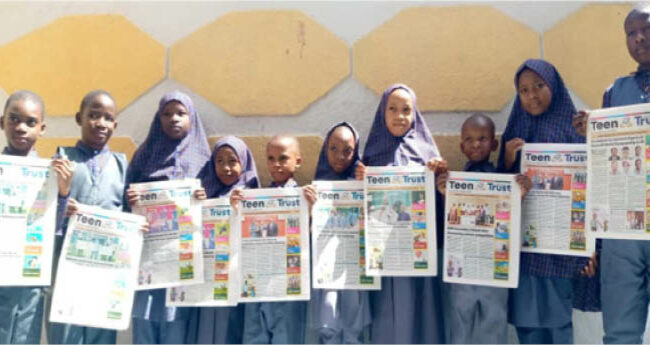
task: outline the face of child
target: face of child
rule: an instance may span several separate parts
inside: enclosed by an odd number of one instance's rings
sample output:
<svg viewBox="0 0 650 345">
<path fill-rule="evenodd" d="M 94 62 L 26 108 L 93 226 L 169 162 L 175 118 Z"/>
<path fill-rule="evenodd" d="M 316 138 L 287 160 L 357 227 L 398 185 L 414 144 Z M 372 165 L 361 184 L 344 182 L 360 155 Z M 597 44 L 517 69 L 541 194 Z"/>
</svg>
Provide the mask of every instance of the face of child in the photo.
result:
<svg viewBox="0 0 650 345">
<path fill-rule="evenodd" d="M 638 12 L 627 19 L 624 26 L 626 37 L 626 42 L 629 54 L 640 65 L 644 67 L 650 67 L 650 14 L 642 12 Z"/>
<path fill-rule="evenodd" d="M 26 155 L 29 153 L 39 136 L 45 132 L 45 124 L 42 119 L 42 110 L 38 104 L 28 99 L 23 99 L 12 102 L 7 109 L 5 113 L 0 119 L 0 127 L 4 130 L 9 146 L 21 154 Z"/>
<path fill-rule="evenodd" d="M 161 126 L 163 131 L 168 138 L 175 140 L 183 139 L 188 133 L 191 127 L 190 116 L 187 108 L 182 103 L 175 101 L 171 101 L 165 105 L 160 116 Z"/>
<path fill-rule="evenodd" d="M 346 126 L 340 126 L 334 130 L 327 140 L 327 157 L 330 167 L 337 173 L 341 173 L 348 169 L 351 164 L 354 157 L 355 145 L 355 137 L 351 130 Z"/>
<path fill-rule="evenodd" d="M 234 150 L 227 146 L 222 146 L 217 152 L 214 161 L 215 168 L 217 176 L 222 183 L 229 186 L 237 182 L 242 172 L 242 167 L 238 157 Z"/>
<path fill-rule="evenodd" d="M 407 133 L 413 122 L 413 114 L 414 108 L 412 99 L 409 93 L 403 89 L 397 89 L 388 96 L 385 113 L 385 119 L 386 125 L 389 131 L 393 136 L 400 137 Z"/>
<path fill-rule="evenodd" d="M 293 175 L 301 163 L 301 159 L 294 145 L 290 144 L 286 140 L 282 142 L 278 141 L 269 143 L 267 146 L 267 168 L 273 180 L 277 184 L 283 184 L 293 177 Z"/>
<path fill-rule="evenodd" d="M 106 145 L 117 125 L 116 104 L 109 96 L 102 94 L 98 94 L 76 116 L 77 123 L 81 126 L 82 134 L 82 142 L 87 145 L 97 150 L 101 149 Z"/>
<path fill-rule="evenodd" d="M 498 144 L 494 138 L 494 134 L 488 126 L 483 126 L 477 124 L 473 125 L 468 125 L 463 127 L 461 134 L 461 150 L 468 160 L 474 162 L 479 162 L 488 159 L 491 152 L 495 150 Z"/>
<path fill-rule="evenodd" d="M 534 116 L 542 114 L 549 109 L 552 99 L 552 93 L 549 87 L 543 79 L 535 72 L 529 69 L 525 69 L 519 76 L 518 85 L 518 92 L 522 106 L 526 112 Z"/>
</svg>

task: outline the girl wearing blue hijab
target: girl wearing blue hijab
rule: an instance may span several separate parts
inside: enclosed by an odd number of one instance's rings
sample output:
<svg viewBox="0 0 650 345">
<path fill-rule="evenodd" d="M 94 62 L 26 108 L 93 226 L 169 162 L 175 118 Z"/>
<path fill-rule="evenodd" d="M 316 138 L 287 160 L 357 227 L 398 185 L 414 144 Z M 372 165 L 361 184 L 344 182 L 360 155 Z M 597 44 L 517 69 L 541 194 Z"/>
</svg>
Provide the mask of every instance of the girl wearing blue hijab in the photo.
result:
<svg viewBox="0 0 650 345">
<path fill-rule="evenodd" d="M 255 163 L 251 152 L 242 140 L 233 136 L 227 136 L 218 140 L 214 146 L 212 153 L 211 160 L 207 162 L 199 174 L 208 199 L 226 197 L 235 188 L 259 188 L 259 182 Z M 190 319 L 190 328 L 188 335 L 187 343 L 210 344 L 237 344 L 243 342 L 244 314 L 244 305 L 240 304 L 235 307 L 202 307 L 193 309 Z"/>
<path fill-rule="evenodd" d="M 147 138 L 137 150 L 127 171 L 126 183 L 127 187 L 132 183 L 138 183 L 189 178 L 196 178 L 210 157 L 210 148 L 200 118 L 189 96 L 179 91 L 174 91 L 164 95 L 159 103 L 159 107 L 153 119 Z M 140 344 L 184 343 L 186 339 L 191 308 L 165 307 L 165 289 L 155 289 L 136 292 L 133 314 L 133 342 Z M 132 204 L 138 197 L 129 188 L 125 195 Z"/>
<path fill-rule="evenodd" d="M 371 319 L 371 343 L 444 343 L 444 332 L 441 297 L 442 281 L 439 277 L 382 277 L 382 291 L 370 291 Z M 363 157 L 363 163 L 358 165 L 355 174 L 358 179 L 364 178 L 365 166 L 386 166 L 427 165 L 430 169 L 445 172 L 441 168 L 447 164 L 443 161 L 422 116 L 416 106 L 416 98 L 414 93 L 407 85 L 397 84 L 390 87 L 383 93 L 367 140 Z M 442 244 L 442 231 L 437 231 L 438 247 Z"/>
<path fill-rule="evenodd" d="M 314 289 L 312 293 L 311 303 L 312 317 L 312 327 L 317 330 L 320 342 L 324 344 L 340 344 L 363 343 L 363 336 L 364 330 L 370 323 L 370 308 L 367 291 Z M 314 180 L 332 181 L 349 180 L 354 180 L 355 169 L 360 160 L 359 149 L 359 135 L 352 125 L 346 122 L 340 122 L 330 129 L 327 134 L 320 153 Z"/>
<path fill-rule="evenodd" d="M 520 343 L 573 343 L 572 310 L 574 306 L 584 310 L 593 311 L 598 308 L 598 279 L 580 278 L 580 272 L 590 261 L 586 258 L 558 255 L 521 253 L 519 287 L 510 291 L 508 322 L 516 326 Z M 561 77 L 553 65 L 541 59 L 528 59 L 520 66 L 515 75 L 516 98 L 505 130 L 503 134 L 498 164 L 499 172 L 518 173 L 520 166 L 520 150 L 524 143 L 585 143 L 585 138 L 579 135 L 572 125 L 572 117 L 577 112 Z M 574 284 L 581 289 L 574 289 Z"/>
</svg>

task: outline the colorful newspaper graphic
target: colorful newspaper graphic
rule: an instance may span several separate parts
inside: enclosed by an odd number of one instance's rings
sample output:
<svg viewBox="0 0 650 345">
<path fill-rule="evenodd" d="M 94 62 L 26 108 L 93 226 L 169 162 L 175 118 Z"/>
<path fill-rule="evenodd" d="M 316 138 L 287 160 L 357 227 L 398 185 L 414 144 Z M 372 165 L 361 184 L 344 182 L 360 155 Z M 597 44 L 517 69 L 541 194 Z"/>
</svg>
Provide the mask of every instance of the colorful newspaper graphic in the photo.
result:
<svg viewBox="0 0 650 345">
<path fill-rule="evenodd" d="M 203 239 L 204 283 L 196 285 L 167 288 L 166 306 L 233 306 L 237 304 L 237 295 L 239 284 L 239 234 L 231 226 L 231 207 L 229 203 L 229 198 L 208 199 L 202 202 Z"/>
<path fill-rule="evenodd" d="M 78 212 L 71 217 L 59 261 L 49 321 L 87 326 L 121 330 L 129 329 L 135 289 L 137 285 L 139 263 L 143 239 L 141 229 L 146 220 L 143 216 L 107 210 L 80 204 Z"/>
<path fill-rule="evenodd" d="M 51 167 L 51 161 L 46 159 L 0 155 L 0 217 L 3 233 L 0 243 L 0 265 L 3 270 L 0 286 L 49 286 L 51 282 L 52 259 L 53 253 L 58 189 L 55 174 Z"/>
<path fill-rule="evenodd" d="M 377 290 L 381 289 L 381 279 L 377 277 L 372 277 L 365 274 L 365 241 L 363 181 L 346 181 L 338 182 L 314 181 L 318 194 L 318 199 L 312 210 L 312 226 L 313 288 L 325 289 Z"/>
<path fill-rule="evenodd" d="M 267 189 L 243 190 L 243 197 L 233 221 L 233 228 L 236 228 L 241 237 L 241 266 L 239 296 L 239 302 L 310 300 L 309 214 L 308 207 L 301 188 L 272 188 Z"/>
<path fill-rule="evenodd" d="M 144 241 L 138 283 L 138 290 L 163 288 L 202 283 L 204 278 L 202 236 L 201 203 L 193 197 L 194 191 L 200 188 L 200 181 L 193 179 L 134 184 L 130 186 L 139 192 L 140 199 L 133 208 L 133 213 L 145 216 L 149 224 L 150 229 L 144 236 Z"/>
<path fill-rule="evenodd" d="M 365 214 L 366 224 L 366 273 L 371 276 L 437 276 L 437 257 L 435 211 L 435 181 L 433 173 L 425 166 L 407 166 L 405 167 L 368 167 L 364 181 L 364 188 L 366 204 Z"/>
<path fill-rule="evenodd" d="M 648 165 L 650 161 L 650 103 L 637 105 L 597 110 L 590 112 L 587 133 L 588 159 L 587 213 L 585 219 L 588 237 L 627 239 L 650 239 L 650 178 L 648 174 Z"/>
<path fill-rule="evenodd" d="M 517 288 L 518 283 L 520 246 L 521 191 L 513 175 L 455 172 L 451 172 L 446 186 L 445 223 L 445 241 L 443 267 L 444 282 L 501 287 Z"/>
<path fill-rule="evenodd" d="M 522 252 L 583 256 L 590 256 L 593 251 L 592 245 L 594 241 L 587 241 L 585 230 L 585 216 L 587 176 L 587 159 L 586 144 L 525 144 L 522 150 L 521 172 L 532 180 L 533 186 L 522 203 Z"/>
</svg>

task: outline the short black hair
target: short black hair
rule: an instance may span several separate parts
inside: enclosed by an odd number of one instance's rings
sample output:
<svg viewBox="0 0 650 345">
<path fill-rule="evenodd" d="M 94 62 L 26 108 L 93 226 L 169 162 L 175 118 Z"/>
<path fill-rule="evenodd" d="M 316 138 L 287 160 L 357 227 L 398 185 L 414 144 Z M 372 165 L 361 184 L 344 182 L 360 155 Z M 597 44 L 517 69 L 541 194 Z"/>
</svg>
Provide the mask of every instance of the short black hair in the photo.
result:
<svg viewBox="0 0 650 345">
<path fill-rule="evenodd" d="M 633 7 L 627 15 L 624 21 L 624 25 L 626 25 L 627 24 L 629 20 L 641 17 L 645 17 L 650 16 L 650 4 L 648 3 L 639 3 Z"/>
<path fill-rule="evenodd" d="M 464 129 L 468 126 L 487 126 L 491 134 L 495 137 L 495 125 L 492 119 L 486 115 L 482 113 L 474 113 L 464 121 L 461 127 L 461 134 Z"/>
<path fill-rule="evenodd" d="M 96 90 L 94 90 L 87 93 L 83 98 L 81 102 L 79 111 L 82 112 L 90 103 L 94 98 L 100 95 L 104 95 L 110 98 L 113 102 L 114 103 L 116 103 L 114 98 L 108 91 L 100 89 Z"/>
<path fill-rule="evenodd" d="M 19 90 L 14 92 L 7 98 L 3 111 L 3 116 L 7 111 L 7 110 L 13 102 L 27 100 L 31 101 L 35 103 L 39 106 L 41 115 L 41 121 L 45 120 L 45 107 L 43 99 L 37 94 L 31 91 L 27 90 Z"/>
</svg>

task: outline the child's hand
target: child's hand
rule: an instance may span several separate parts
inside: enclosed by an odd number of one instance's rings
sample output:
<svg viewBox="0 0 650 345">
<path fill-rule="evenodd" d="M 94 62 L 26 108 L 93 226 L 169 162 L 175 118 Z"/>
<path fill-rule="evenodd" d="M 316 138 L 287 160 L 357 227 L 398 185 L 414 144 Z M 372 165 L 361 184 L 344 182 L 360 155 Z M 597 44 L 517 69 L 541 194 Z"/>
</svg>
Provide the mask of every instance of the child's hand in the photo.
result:
<svg viewBox="0 0 650 345">
<path fill-rule="evenodd" d="M 63 197 L 67 197 L 69 195 L 73 176 L 74 174 L 74 169 L 71 162 L 66 159 L 55 159 L 52 161 L 52 165 L 57 175 L 57 179 L 59 192 L 59 196 Z"/>
<path fill-rule="evenodd" d="M 126 192 L 127 194 L 127 201 L 130 207 L 132 208 L 138 201 L 140 197 L 140 196 L 139 192 L 131 188 L 128 188 Z"/>
<path fill-rule="evenodd" d="M 68 201 L 66 209 L 66 217 L 70 217 L 76 213 L 78 212 L 78 202 L 74 199 L 70 198 Z"/>
<path fill-rule="evenodd" d="M 303 193 L 308 203 L 310 212 L 311 213 L 312 208 L 317 199 L 317 192 L 316 187 L 313 184 L 302 187 L 303 191 Z"/>
<path fill-rule="evenodd" d="M 581 275 L 592 278 L 591 277 L 595 276 L 598 265 L 598 261 L 597 259 L 596 252 L 594 252 L 590 258 L 588 264 L 582 269 L 581 274 Z"/>
<path fill-rule="evenodd" d="M 437 190 L 443 195 L 447 194 L 446 193 L 446 184 L 448 180 L 449 176 L 449 172 L 447 172 L 436 175 L 436 182 Z"/>
<path fill-rule="evenodd" d="M 505 156 L 504 163 L 506 170 L 511 170 L 515 161 L 516 161 L 517 154 L 522 148 L 525 143 L 524 139 L 518 138 L 513 138 L 506 143 L 505 150 Z"/>
<path fill-rule="evenodd" d="M 572 123 L 574 128 L 577 132 L 578 134 L 582 136 L 586 136 L 588 113 L 588 112 L 584 110 L 580 110 L 577 114 L 573 115 L 573 119 Z"/>
<path fill-rule="evenodd" d="M 194 191 L 194 198 L 198 200 L 206 200 L 207 198 L 206 192 L 204 188 L 202 187 Z"/>
<path fill-rule="evenodd" d="M 519 174 L 515 176 L 515 180 L 520 187 L 522 192 L 522 196 L 521 194 L 522 199 L 524 198 L 532 187 L 532 183 L 531 179 L 527 176 L 522 174 Z"/>
<path fill-rule="evenodd" d="M 366 171 L 366 167 L 363 163 L 359 162 L 358 163 L 355 169 L 355 176 L 356 180 L 358 180 L 362 181 L 364 178 Z"/>
<path fill-rule="evenodd" d="M 448 172 L 448 163 L 445 159 L 439 158 L 433 158 L 427 162 L 426 165 L 430 170 L 436 174 L 440 174 Z"/>
<path fill-rule="evenodd" d="M 243 192 L 241 188 L 235 188 L 232 192 L 230 196 L 230 202 L 231 206 L 233 209 L 237 209 L 240 201 L 243 199 Z"/>
<path fill-rule="evenodd" d="M 140 230 L 143 233 L 148 233 L 150 228 L 148 222 L 145 222 L 141 225 Z"/>
</svg>

